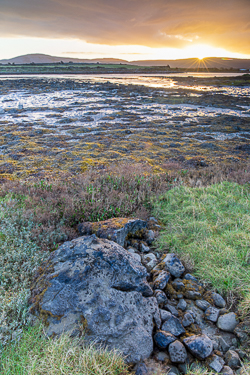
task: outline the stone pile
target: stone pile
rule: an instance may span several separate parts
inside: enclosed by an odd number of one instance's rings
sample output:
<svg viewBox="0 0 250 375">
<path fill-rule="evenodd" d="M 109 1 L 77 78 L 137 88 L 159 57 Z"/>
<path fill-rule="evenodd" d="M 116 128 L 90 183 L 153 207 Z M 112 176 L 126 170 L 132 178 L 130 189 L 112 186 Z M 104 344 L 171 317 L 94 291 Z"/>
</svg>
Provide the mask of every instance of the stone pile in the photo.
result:
<svg viewBox="0 0 250 375">
<path fill-rule="evenodd" d="M 60 334 L 65 331 L 70 331 L 72 335 L 84 334 L 86 340 L 106 345 L 111 349 L 119 349 L 125 357 L 128 363 L 137 364 L 134 370 L 137 375 L 152 374 L 160 370 L 162 374 L 185 374 L 190 367 L 202 365 L 207 367 L 215 373 L 220 373 L 229 375 L 239 373 L 246 353 L 238 349 L 243 336 L 236 314 L 227 310 L 226 301 L 217 293 L 206 290 L 201 282 L 189 273 L 176 255 L 172 253 L 162 255 L 150 249 L 155 237 L 155 233 L 159 228 L 156 219 L 151 218 L 147 223 L 138 219 L 119 219 L 109 220 L 102 223 L 82 223 L 78 229 L 82 237 L 62 245 L 51 256 L 49 260 L 38 270 L 32 290 L 31 312 L 44 320 L 49 335 Z"/>
</svg>

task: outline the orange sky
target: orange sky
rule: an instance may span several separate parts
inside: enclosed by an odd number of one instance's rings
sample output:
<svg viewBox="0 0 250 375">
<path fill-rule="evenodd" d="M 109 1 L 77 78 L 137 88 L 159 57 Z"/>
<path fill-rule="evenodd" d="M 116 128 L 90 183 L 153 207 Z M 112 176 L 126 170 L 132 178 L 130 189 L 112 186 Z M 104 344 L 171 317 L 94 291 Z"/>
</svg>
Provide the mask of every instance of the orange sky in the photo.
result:
<svg viewBox="0 0 250 375">
<path fill-rule="evenodd" d="M 121 0 L 1 0 L 0 13 L 0 59 L 13 57 L 21 54 L 32 53 L 45 53 L 61 56 L 68 56 L 84 58 L 107 57 L 117 57 L 129 60 L 154 59 L 164 59 L 211 56 L 250 57 L 250 0 Z"/>
</svg>

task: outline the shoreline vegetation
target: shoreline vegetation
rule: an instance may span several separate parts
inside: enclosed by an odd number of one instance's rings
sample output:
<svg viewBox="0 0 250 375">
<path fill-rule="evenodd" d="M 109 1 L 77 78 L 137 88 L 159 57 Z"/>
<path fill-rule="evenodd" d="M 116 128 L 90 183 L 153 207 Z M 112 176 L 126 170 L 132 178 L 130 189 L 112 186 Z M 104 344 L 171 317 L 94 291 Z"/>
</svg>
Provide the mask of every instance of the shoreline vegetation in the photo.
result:
<svg viewBox="0 0 250 375">
<path fill-rule="evenodd" d="M 152 167 L 141 164 L 134 165 L 120 164 L 107 166 L 104 170 L 89 170 L 77 176 L 68 175 L 63 178 L 27 181 L 8 181 L 0 185 L 1 203 L 1 231 L 0 235 L 1 257 L 1 285 L 0 292 L 1 320 L 2 366 L 0 374 L 25 374 L 29 375 L 43 372 L 33 372 L 31 357 L 25 354 L 32 335 L 36 335 L 37 327 L 30 328 L 27 302 L 34 271 L 62 241 L 77 237 L 76 226 L 80 221 L 97 221 L 115 217 L 138 217 L 144 219 L 154 214 L 159 218 L 163 229 L 160 231 L 156 246 L 161 251 L 177 251 L 186 265 L 213 290 L 221 291 L 239 315 L 240 319 L 250 327 L 250 297 L 247 291 L 248 285 L 247 276 L 250 271 L 249 258 L 249 222 L 250 166 L 249 161 L 241 164 L 237 163 L 227 166 L 212 166 L 208 168 L 194 168 L 187 170 L 177 163 L 165 164 L 165 173 L 155 173 Z M 63 356 L 67 356 L 65 350 L 69 339 L 67 335 L 58 341 L 46 341 L 42 335 L 37 338 L 33 349 L 40 366 L 45 366 L 44 358 L 49 358 L 47 365 L 52 367 L 46 370 L 48 374 L 61 374 L 59 364 L 54 363 L 56 348 L 59 347 Z M 125 375 L 127 371 L 119 358 L 104 352 L 105 362 L 114 365 L 114 369 L 106 374 Z M 86 353 L 78 349 L 74 349 L 78 353 L 65 374 L 82 374 L 80 364 Z M 204 245 L 206 253 L 205 263 L 209 263 L 209 269 L 205 267 L 199 251 Z M 222 269 L 223 258 L 226 262 L 226 268 Z M 94 357 L 100 355 L 92 348 Z M 228 273 L 221 279 L 222 271 Z M 88 374 L 99 374 L 89 370 Z"/>
</svg>

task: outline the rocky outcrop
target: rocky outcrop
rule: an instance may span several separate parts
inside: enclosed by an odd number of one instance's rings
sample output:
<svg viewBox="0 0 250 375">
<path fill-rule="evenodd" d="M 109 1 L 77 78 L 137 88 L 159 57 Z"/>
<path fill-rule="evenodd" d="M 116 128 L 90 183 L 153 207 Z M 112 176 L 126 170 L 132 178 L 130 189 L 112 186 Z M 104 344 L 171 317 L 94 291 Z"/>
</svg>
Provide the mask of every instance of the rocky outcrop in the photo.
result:
<svg viewBox="0 0 250 375">
<path fill-rule="evenodd" d="M 69 331 L 73 334 L 78 334 L 84 330 L 86 340 L 107 345 L 110 349 L 115 348 L 121 351 L 129 362 L 135 363 L 150 356 L 153 350 L 153 329 L 154 323 L 159 326 L 160 322 L 160 317 L 156 299 L 152 296 L 153 292 L 146 280 L 147 272 L 140 262 L 135 259 L 131 254 L 116 243 L 103 239 L 99 239 L 94 235 L 79 238 L 70 242 L 65 243 L 51 255 L 49 262 L 38 273 L 35 285 L 32 291 L 32 304 L 31 311 L 41 317 L 46 322 L 48 335 L 59 334 L 65 331 Z"/>
</svg>

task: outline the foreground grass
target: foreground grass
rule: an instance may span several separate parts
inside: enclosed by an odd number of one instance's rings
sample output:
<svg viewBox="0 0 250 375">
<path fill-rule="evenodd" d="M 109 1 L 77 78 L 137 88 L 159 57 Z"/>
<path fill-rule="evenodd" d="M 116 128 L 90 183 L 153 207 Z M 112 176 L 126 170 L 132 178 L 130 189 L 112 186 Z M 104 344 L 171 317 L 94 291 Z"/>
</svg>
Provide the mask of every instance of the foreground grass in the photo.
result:
<svg viewBox="0 0 250 375">
<path fill-rule="evenodd" d="M 105 349 L 98 349 L 93 346 L 83 346 L 83 343 L 78 339 L 72 339 L 67 335 L 63 335 L 57 339 L 49 339 L 44 336 L 42 331 L 42 327 L 32 327 L 25 332 L 21 340 L 5 349 L 0 359 L 0 375 L 62 375 L 60 374 L 68 375 L 124 375 L 128 374 L 127 366 L 125 365 L 124 361 L 118 352 L 110 352 Z"/>
<path fill-rule="evenodd" d="M 160 235 L 159 244 L 160 249 L 174 252 L 182 256 L 189 266 L 193 267 L 197 276 L 211 284 L 219 292 L 236 295 L 243 298 L 242 305 L 246 314 L 250 311 L 249 285 L 250 275 L 250 250 L 249 246 L 250 240 L 250 191 L 249 186 L 228 182 L 224 182 L 203 188 L 178 187 L 169 191 L 154 202 L 154 214 L 164 223 L 164 229 Z"/>
</svg>

